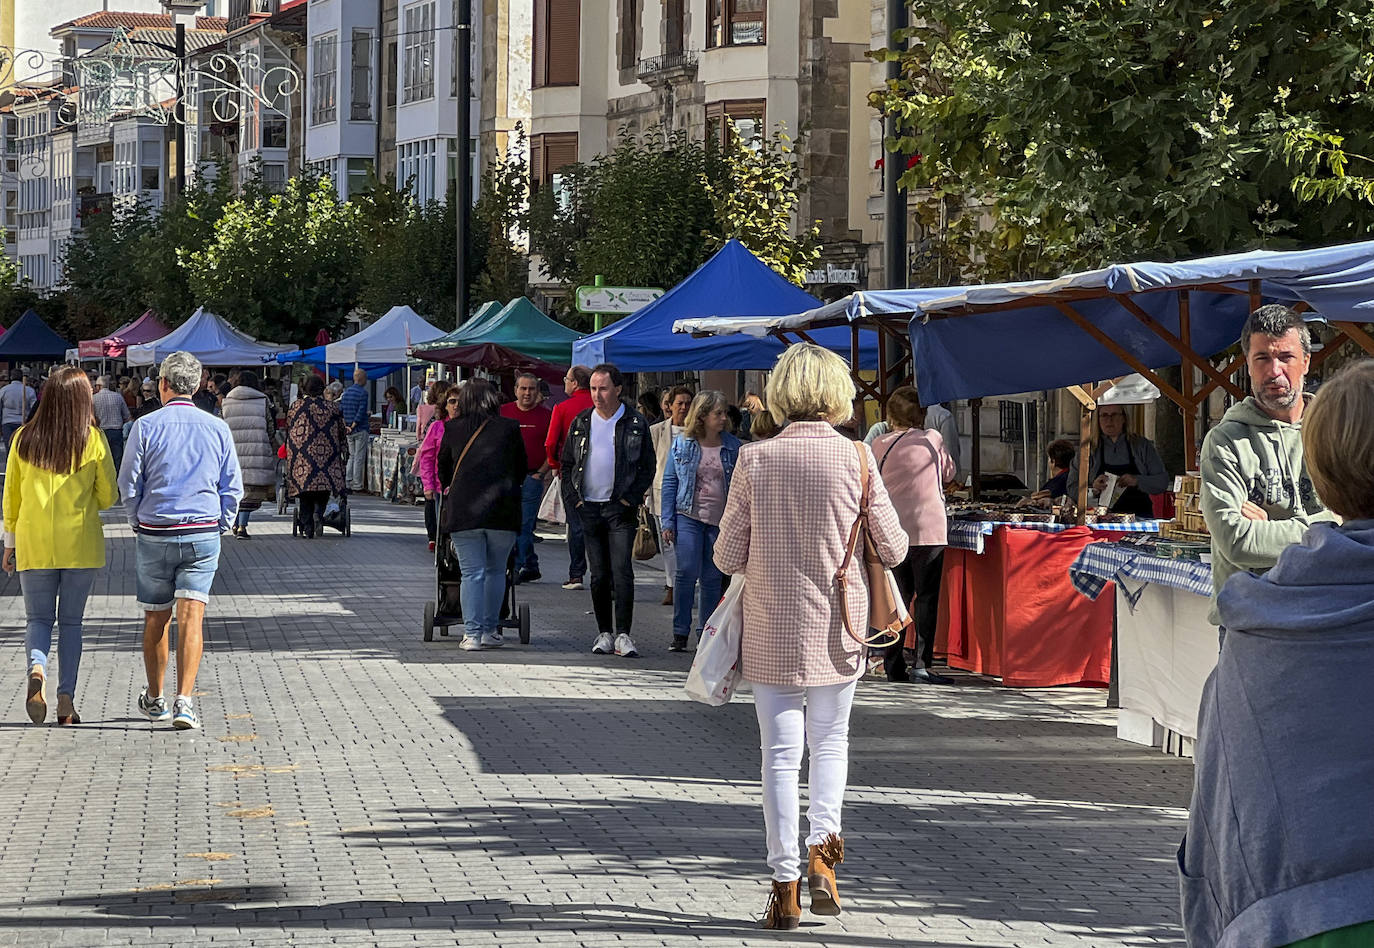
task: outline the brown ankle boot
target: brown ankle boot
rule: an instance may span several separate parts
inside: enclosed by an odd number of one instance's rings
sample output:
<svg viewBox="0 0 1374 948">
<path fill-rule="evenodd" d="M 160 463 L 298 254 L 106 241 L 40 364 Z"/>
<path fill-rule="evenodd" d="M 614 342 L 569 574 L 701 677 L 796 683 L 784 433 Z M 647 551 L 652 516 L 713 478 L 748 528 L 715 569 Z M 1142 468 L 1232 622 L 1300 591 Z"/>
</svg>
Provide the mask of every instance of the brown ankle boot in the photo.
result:
<svg viewBox="0 0 1374 948">
<path fill-rule="evenodd" d="M 772 881 L 772 889 L 761 924 L 764 929 L 785 930 L 795 930 L 800 926 L 801 912 L 799 897 L 800 879 L 789 882 Z"/>
<path fill-rule="evenodd" d="M 665 586 L 665 590 L 664 597 L 661 604 L 665 606 L 670 606 L 674 604 L 673 595 L 673 587 L 669 586 Z"/>
<path fill-rule="evenodd" d="M 838 916 L 841 912 L 834 866 L 844 860 L 844 847 L 842 838 L 833 833 L 824 838 L 821 844 L 809 846 L 808 880 L 811 899 L 810 910 L 813 914 L 825 916 Z"/>
</svg>

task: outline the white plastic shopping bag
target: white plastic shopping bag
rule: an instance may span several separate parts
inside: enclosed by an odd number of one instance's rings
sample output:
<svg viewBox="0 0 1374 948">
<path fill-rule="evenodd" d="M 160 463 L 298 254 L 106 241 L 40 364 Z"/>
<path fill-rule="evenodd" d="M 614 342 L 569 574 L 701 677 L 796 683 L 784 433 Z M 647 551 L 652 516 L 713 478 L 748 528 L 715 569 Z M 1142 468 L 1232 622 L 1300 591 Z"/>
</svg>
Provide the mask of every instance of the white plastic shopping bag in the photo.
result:
<svg viewBox="0 0 1374 948">
<path fill-rule="evenodd" d="M 723 705 L 730 700 L 741 678 L 741 648 L 743 617 L 742 595 L 745 583 L 744 575 L 735 575 L 721 602 L 706 623 L 685 686 L 688 697 L 695 701 L 714 706 Z"/>
<path fill-rule="evenodd" d="M 561 493 L 561 475 L 554 475 L 537 511 L 537 518 L 546 522 L 561 524 L 566 522 L 566 518 Z"/>
</svg>

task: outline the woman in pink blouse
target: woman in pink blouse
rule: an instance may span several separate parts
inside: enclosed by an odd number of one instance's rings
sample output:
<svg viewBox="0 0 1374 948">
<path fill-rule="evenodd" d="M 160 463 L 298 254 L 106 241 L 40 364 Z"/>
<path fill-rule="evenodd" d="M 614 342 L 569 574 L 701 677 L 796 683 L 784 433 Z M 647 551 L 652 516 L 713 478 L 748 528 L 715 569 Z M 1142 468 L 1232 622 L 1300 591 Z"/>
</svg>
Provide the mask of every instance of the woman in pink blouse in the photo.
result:
<svg viewBox="0 0 1374 948">
<path fill-rule="evenodd" d="M 437 499 L 444 485 L 440 484 L 437 472 L 437 454 L 444 435 L 445 421 L 455 413 L 458 402 L 458 386 L 449 387 L 446 383 L 435 382 L 435 387 L 443 385 L 444 401 L 435 405 L 416 454 L 413 471 L 419 476 L 424 491 L 426 532 L 428 537 L 428 547 L 431 552 L 435 549 L 438 526 L 437 521 Z"/>
<path fill-rule="evenodd" d="M 888 681 L 948 684 L 950 679 L 931 671 L 944 550 L 947 542 L 944 484 L 954 479 L 955 467 L 938 431 L 925 429 L 926 410 L 920 403 L 916 388 L 905 385 L 891 392 L 886 411 L 892 430 L 875 440 L 872 447 L 883 480 L 911 545 L 905 560 L 894 571 L 902 597 L 909 603 L 915 598 L 912 616 L 917 639 L 915 663 L 908 674 L 903 642 L 889 647 L 884 657 L 884 668 Z"/>
<path fill-rule="evenodd" d="M 869 527 L 880 557 L 891 566 L 907 556 L 909 540 L 891 503 L 868 446 L 845 439 L 833 426 L 850 420 L 855 391 L 846 362 L 827 350 L 810 344 L 796 344 L 778 358 L 765 395 L 773 417 L 787 426 L 774 438 L 741 448 L 715 549 L 715 562 L 725 574 L 744 573 L 742 674 L 753 686 L 761 739 L 765 828 L 773 886 L 763 922 L 764 928 L 796 929 L 800 923 L 799 774 L 804 742 L 810 750 L 808 883 L 812 913 L 831 916 L 841 912 L 833 866 L 842 860 L 841 811 L 848 767 L 848 724 L 856 682 L 865 669 L 865 647 L 844 632 L 836 574 L 844 560 L 848 535 L 858 514 L 862 489 L 859 450 L 869 454 L 870 494 Z M 867 629 L 867 592 L 862 569 L 850 569 L 847 606 L 854 628 Z"/>
</svg>

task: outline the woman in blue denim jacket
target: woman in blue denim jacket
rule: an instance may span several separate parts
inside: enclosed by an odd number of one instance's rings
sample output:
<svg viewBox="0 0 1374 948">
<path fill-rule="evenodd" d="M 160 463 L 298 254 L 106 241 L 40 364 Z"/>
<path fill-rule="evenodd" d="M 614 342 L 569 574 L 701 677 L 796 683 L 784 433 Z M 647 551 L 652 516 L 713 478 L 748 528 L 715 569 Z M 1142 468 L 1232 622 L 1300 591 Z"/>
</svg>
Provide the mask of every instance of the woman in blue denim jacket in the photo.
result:
<svg viewBox="0 0 1374 948">
<path fill-rule="evenodd" d="M 698 637 L 704 623 L 720 599 L 723 576 L 714 563 L 713 551 L 741 441 L 728 431 L 727 401 L 720 391 L 703 391 L 695 396 L 685 422 L 683 434 L 674 439 L 670 461 L 665 467 L 661 497 L 661 518 L 664 542 L 677 544 L 677 569 L 675 579 L 672 651 L 685 651 L 691 631 L 694 593 L 700 581 L 700 603 L 697 619 Z"/>
</svg>

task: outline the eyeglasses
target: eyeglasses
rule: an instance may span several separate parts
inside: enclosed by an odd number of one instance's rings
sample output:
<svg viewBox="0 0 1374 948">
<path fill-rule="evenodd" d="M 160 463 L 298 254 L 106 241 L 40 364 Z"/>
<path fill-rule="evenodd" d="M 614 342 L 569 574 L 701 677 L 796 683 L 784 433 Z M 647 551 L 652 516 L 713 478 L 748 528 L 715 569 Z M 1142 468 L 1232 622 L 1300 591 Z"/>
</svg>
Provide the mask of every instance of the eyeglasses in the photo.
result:
<svg viewBox="0 0 1374 948">
<path fill-rule="evenodd" d="M 451 398 L 447 399 L 447 404 L 454 405 L 458 404 L 459 400 L 458 398 Z"/>
</svg>

